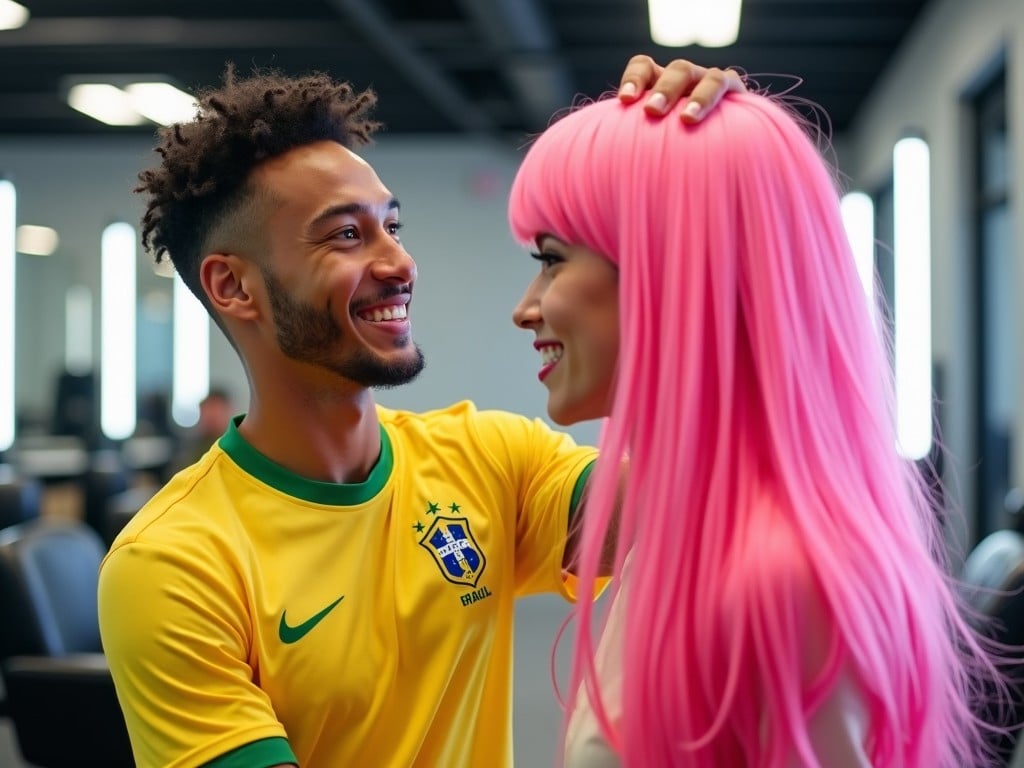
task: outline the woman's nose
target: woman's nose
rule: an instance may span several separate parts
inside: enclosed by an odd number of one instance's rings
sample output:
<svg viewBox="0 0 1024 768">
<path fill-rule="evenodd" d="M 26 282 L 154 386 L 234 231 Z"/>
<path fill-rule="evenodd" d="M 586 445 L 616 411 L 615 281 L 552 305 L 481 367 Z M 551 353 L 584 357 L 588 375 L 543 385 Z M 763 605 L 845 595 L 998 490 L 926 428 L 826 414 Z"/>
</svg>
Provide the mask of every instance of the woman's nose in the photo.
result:
<svg viewBox="0 0 1024 768">
<path fill-rule="evenodd" d="M 539 322 L 541 318 L 539 298 L 535 279 L 527 288 L 520 300 L 513 309 L 512 318 L 515 325 L 524 329 L 528 329 Z"/>
</svg>

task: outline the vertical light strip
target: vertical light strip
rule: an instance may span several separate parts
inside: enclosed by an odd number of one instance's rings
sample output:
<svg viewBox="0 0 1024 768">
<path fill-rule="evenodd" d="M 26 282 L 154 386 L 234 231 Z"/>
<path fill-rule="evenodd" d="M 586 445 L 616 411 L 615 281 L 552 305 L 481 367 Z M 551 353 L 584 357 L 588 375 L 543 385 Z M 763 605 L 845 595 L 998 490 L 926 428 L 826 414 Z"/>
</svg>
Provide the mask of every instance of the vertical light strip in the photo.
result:
<svg viewBox="0 0 1024 768">
<path fill-rule="evenodd" d="M 13 443 L 15 436 L 15 315 L 16 255 L 16 194 L 14 185 L 9 181 L 0 181 L 0 451 L 8 449 Z"/>
<path fill-rule="evenodd" d="M 928 144 L 920 138 L 905 138 L 896 143 L 893 154 L 894 214 L 894 355 L 896 388 L 898 441 L 901 454 L 915 460 L 927 457 L 932 445 L 932 357 L 930 213 L 930 161 Z"/>
<path fill-rule="evenodd" d="M 101 425 L 103 433 L 109 438 L 117 440 L 131 436 L 136 426 L 136 232 L 130 224 L 120 222 L 109 225 L 103 232 L 101 243 Z"/>
<path fill-rule="evenodd" d="M 197 422 L 199 414 L 199 402 L 209 393 L 209 316 L 202 304 L 191 292 L 178 275 L 175 274 L 173 288 L 173 374 L 172 415 L 176 423 L 184 427 L 192 426 Z"/>
<path fill-rule="evenodd" d="M 88 373 L 93 369 L 92 336 L 92 294 L 87 286 L 77 285 L 68 289 L 65 296 L 65 367 L 68 372 L 78 375 Z"/>
<path fill-rule="evenodd" d="M 875 285 L 874 262 L 875 236 L 875 216 L 873 200 L 867 194 L 860 192 L 850 192 L 843 197 L 841 203 L 841 212 L 857 270 L 873 317 L 875 316 Z"/>
</svg>

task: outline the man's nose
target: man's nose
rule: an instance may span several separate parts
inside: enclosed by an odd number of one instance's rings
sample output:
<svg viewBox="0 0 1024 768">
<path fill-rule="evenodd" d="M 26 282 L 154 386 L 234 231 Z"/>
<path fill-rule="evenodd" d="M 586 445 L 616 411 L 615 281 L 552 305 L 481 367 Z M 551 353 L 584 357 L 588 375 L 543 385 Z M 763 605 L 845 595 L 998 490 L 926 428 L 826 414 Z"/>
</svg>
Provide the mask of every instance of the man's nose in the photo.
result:
<svg viewBox="0 0 1024 768">
<path fill-rule="evenodd" d="M 378 279 L 399 282 L 411 282 L 415 280 L 417 272 L 415 261 L 402 244 L 392 240 L 383 246 L 374 262 L 373 269 L 374 276 Z"/>
</svg>

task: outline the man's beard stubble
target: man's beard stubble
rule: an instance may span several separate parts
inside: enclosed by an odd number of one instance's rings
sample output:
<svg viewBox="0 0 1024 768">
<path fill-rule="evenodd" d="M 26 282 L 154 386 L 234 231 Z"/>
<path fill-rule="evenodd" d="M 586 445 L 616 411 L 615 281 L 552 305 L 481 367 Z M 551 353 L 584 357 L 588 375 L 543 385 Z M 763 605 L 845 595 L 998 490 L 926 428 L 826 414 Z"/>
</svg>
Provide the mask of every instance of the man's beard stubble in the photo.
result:
<svg viewBox="0 0 1024 768">
<path fill-rule="evenodd" d="M 276 326 L 276 339 L 283 353 L 292 359 L 327 369 L 346 379 L 366 387 L 387 388 L 398 386 L 412 381 L 424 369 L 425 361 L 421 348 L 409 339 L 396 341 L 396 345 L 404 344 L 413 346 L 415 355 L 409 360 L 394 364 L 386 362 L 365 349 L 360 349 L 346 359 L 338 359 L 333 352 L 343 337 L 342 329 L 328 309 L 322 310 L 294 300 L 269 270 L 262 270 Z"/>
</svg>

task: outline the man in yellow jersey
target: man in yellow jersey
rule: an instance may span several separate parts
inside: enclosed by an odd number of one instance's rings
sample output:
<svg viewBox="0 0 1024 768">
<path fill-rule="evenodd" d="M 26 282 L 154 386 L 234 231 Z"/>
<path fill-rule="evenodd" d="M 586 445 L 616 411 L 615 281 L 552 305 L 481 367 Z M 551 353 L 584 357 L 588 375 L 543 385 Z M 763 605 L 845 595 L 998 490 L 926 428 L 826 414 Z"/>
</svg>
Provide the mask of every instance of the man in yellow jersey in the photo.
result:
<svg viewBox="0 0 1024 768">
<path fill-rule="evenodd" d="M 343 768 L 350 766 L 511 766 L 511 675 L 514 597 L 544 591 L 573 596 L 562 570 L 572 553 L 565 534 L 595 453 L 537 421 L 502 412 L 479 412 L 468 401 L 425 414 L 377 407 L 370 388 L 407 383 L 422 369 L 423 358 L 412 337 L 409 311 L 417 268 L 399 240 L 399 203 L 368 164 L 351 151 L 377 127 L 365 116 L 375 98 L 322 75 L 293 79 L 270 73 L 239 80 L 229 68 L 222 89 L 202 95 L 198 118 L 162 132 L 159 165 L 139 175 L 148 200 L 142 238 L 158 260 L 166 256 L 230 339 L 244 363 L 251 386 L 249 409 L 197 463 L 176 475 L 124 529 L 101 566 L 100 628 L 139 767 L 185 766 Z M 709 107 L 739 81 L 676 61 L 659 84 L 669 105 L 697 82 L 692 99 Z M 622 81 L 635 83 L 635 98 L 664 71 L 645 56 L 632 60 Z"/>
</svg>

